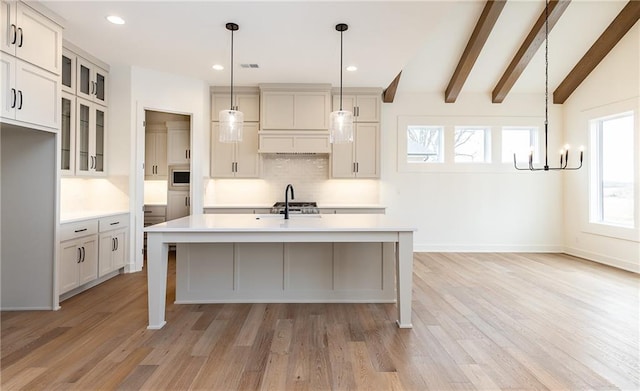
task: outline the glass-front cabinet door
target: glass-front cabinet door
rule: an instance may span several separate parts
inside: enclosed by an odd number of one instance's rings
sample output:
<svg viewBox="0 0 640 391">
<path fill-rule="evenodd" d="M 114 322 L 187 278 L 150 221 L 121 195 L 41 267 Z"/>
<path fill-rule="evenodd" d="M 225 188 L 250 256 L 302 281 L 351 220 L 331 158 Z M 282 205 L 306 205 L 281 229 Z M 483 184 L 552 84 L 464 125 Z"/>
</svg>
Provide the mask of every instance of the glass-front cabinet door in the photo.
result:
<svg viewBox="0 0 640 391">
<path fill-rule="evenodd" d="M 105 171 L 105 162 L 106 122 L 106 110 L 103 106 L 78 98 L 77 107 L 77 139 L 76 166 L 76 175 L 102 175 Z"/>
<path fill-rule="evenodd" d="M 94 165 L 93 170 L 98 173 L 104 173 L 105 159 L 105 139 L 106 117 L 105 109 L 100 106 L 94 107 L 95 115 L 95 124 L 94 153 Z"/>
<path fill-rule="evenodd" d="M 73 95 L 63 92 L 61 100 L 61 174 L 65 175 L 73 175 L 75 168 L 75 121 L 76 99 Z"/>
<path fill-rule="evenodd" d="M 78 96 L 83 98 L 103 105 L 107 105 L 107 72 L 101 68 L 79 57 L 77 59 L 77 73 L 76 77 L 77 81 L 77 88 L 76 92 Z"/>
<path fill-rule="evenodd" d="M 63 49 L 62 62 L 61 74 L 62 90 L 69 93 L 76 94 L 76 56 L 72 53 L 67 50 Z"/>
</svg>

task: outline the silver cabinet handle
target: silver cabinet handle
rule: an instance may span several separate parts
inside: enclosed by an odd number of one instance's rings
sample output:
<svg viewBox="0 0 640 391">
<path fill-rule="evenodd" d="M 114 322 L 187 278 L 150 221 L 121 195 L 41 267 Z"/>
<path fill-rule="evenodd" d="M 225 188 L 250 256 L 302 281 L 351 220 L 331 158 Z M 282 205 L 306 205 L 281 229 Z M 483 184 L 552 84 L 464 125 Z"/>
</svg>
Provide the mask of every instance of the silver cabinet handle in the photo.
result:
<svg viewBox="0 0 640 391">
<path fill-rule="evenodd" d="M 115 238 L 112 238 L 112 252 L 115 251 Z"/>
<path fill-rule="evenodd" d="M 78 265 L 81 261 L 82 253 L 80 246 L 78 249 L 78 256 L 77 260 L 78 259 L 77 261 Z"/>
<path fill-rule="evenodd" d="M 23 105 L 23 98 L 22 91 L 20 90 L 18 90 L 18 94 L 20 103 L 19 104 L 17 108 L 19 110 L 21 110 Z"/>
<path fill-rule="evenodd" d="M 12 94 L 12 103 L 11 108 L 15 108 L 16 107 L 17 99 L 17 95 L 16 90 L 15 88 L 11 88 Z"/>
<path fill-rule="evenodd" d="M 117 221 L 115 222 L 110 223 L 111 226 L 117 225 L 121 222 Z"/>
<path fill-rule="evenodd" d="M 23 36 L 23 32 L 22 28 L 19 28 L 17 29 L 20 34 L 20 41 L 18 45 L 18 47 L 22 47 L 23 46 L 24 38 Z"/>
<path fill-rule="evenodd" d="M 116 244 L 116 250 L 118 250 L 119 246 L 119 241 L 117 237 L 115 238 Z"/>
<path fill-rule="evenodd" d="M 79 233 L 82 232 L 87 231 L 87 228 L 83 228 L 83 229 L 74 230 L 75 233 Z"/>
</svg>

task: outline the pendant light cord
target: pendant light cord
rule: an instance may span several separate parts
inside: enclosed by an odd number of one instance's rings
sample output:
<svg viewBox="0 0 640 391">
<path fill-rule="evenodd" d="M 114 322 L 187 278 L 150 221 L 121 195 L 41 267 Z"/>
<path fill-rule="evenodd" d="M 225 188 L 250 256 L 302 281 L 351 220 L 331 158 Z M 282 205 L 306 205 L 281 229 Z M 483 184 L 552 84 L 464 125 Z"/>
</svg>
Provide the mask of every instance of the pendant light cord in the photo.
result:
<svg viewBox="0 0 640 391">
<path fill-rule="evenodd" d="M 233 110 L 233 60 L 233 55 L 234 49 L 233 51 L 234 46 L 233 41 L 233 30 L 231 30 L 231 64 L 230 68 L 231 74 L 230 95 L 230 110 Z"/>
<path fill-rule="evenodd" d="M 545 0 L 545 124 L 545 167 L 548 167 L 548 33 L 549 35 L 548 26 L 548 17 L 549 19 L 548 11 L 549 1 Z"/>
<path fill-rule="evenodd" d="M 340 83 L 340 111 L 344 110 L 343 109 L 342 85 L 343 73 L 343 31 L 340 31 Z"/>
</svg>

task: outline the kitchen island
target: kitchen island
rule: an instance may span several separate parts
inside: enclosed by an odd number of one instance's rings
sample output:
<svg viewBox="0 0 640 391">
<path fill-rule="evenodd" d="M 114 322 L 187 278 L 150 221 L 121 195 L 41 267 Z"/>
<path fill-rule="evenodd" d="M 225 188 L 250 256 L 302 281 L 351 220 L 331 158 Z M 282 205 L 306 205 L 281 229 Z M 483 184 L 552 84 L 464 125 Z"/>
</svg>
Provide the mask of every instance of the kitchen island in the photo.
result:
<svg viewBox="0 0 640 391">
<path fill-rule="evenodd" d="M 413 256 L 413 228 L 392 219 L 385 215 L 292 215 L 289 220 L 284 220 L 282 215 L 260 215 L 248 214 L 234 215 L 200 214 L 185 217 L 145 228 L 147 235 L 147 248 L 149 329 L 158 329 L 164 327 L 168 252 L 170 243 L 177 243 L 176 303 L 199 302 L 369 302 L 370 298 L 359 296 L 363 292 L 347 289 L 351 279 L 345 278 L 335 268 L 342 264 L 360 265 L 362 275 L 367 276 L 367 263 L 372 262 L 373 270 L 395 264 L 395 281 L 379 281 L 383 295 L 394 291 L 398 314 L 397 325 L 402 328 L 411 328 L 411 303 Z M 334 279 L 325 281 L 333 291 L 302 289 L 316 281 L 304 279 L 322 273 L 322 269 L 317 266 L 323 262 L 331 266 Z M 191 286 L 210 287 L 214 292 L 201 292 Z M 226 279 L 228 284 L 227 296 L 216 286 L 225 284 Z M 274 283 L 261 288 L 262 282 L 270 280 Z M 322 254 L 327 250 L 332 256 L 327 260 Z M 297 270 L 299 274 L 288 275 L 288 270 Z M 264 267 L 277 261 L 271 264 L 272 273 Z M 224 279 L 215 279 L 215 275 L 222 275 Z M 252 279 L 247 281 L 248 274 L 253 274 Z M 274 276 L 282 275 L 284 269 L 284 276 L 279 279 Z"/>
</svg>

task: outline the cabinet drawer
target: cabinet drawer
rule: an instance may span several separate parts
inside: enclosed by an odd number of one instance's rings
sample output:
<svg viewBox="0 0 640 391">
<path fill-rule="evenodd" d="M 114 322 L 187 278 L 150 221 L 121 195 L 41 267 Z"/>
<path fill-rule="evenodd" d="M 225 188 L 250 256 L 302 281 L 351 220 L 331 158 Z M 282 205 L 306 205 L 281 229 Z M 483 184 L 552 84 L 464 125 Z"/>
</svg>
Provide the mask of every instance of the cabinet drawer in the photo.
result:
<svg viewBox="0 0 640 391">
<path fill-rule="evenodd" d="M 98 221 L 94 219 L 92 220 L 87 220 L 70 223 L 60 224 L 60 241 L 64 241 L 73 239 L 83 237 L 88 235 L 97 234 L 98 230 Z"/>
<path fill-rule="evenodd" d="M 129 220 L 129 214 L 123 214 L 119 215 L 101 218 L 99 221 L 99 232 L 103 232 L 111 230 L 123 228 L 128 226 Z"/>
<path fill-rule="evenodd" d="M 166 206 L 162 205 L 145 205 L 144 208 L 144 214 L 145 218 L 150 217 L 161 217 L 164 219 L 166 216 Z"/>
<path fill-rule="evenodd" d="M 164 216 L 160 217 L 146 216 L 144 218 L 144 226 L 146 227 L 152 225 L 159 224 L 165 222 L 166 220 Z"/>
</svg>

